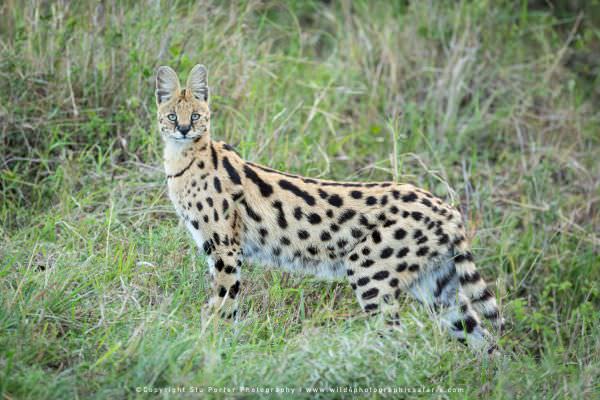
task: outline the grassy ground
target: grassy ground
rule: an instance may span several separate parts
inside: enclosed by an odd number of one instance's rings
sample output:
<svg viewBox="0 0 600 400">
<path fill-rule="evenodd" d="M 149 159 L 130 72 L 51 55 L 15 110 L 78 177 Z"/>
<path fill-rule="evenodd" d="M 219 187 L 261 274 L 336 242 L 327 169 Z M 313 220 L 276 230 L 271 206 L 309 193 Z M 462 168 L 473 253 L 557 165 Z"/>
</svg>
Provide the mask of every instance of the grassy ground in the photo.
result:
<svg viewBox="0 0 600 400">
<path fill-rule="evenodd" d="M 597 398 L 600 389 L 600 89 L 598 56 L 600 32 L 591 7 L 578 14 L 568 7 L 549 9 L 546 2 L 478 1 L 330 2 L 291 3 L 240 1 L 236 5 L 150 2 L 122 3 L 5 1 L 0 6 L 0 221 L 0 398 L 66 398 L 181 397 L 176 394 L 139 394 L 135 387 L 264 387 L 310 388 L 359 387 L 457 388 L 463 392 L 409 395 L 428 398 Z M 485 361 L 445 337 L 424 311 L 407 300 L 400 332 L 383 331 L 379 320 L 362 317 L 350 289 L 342 282 L 323 282 L 248 265 L 244 272 L 243 321 L 233 326 L 222 323 L 202 329 L 199 310 L 206 298 L 205 262 L 178 221 L 166 196 L 160 142 L 154 121 L 153 72 L 158 65 L 167 64 L 184 74 L 198 61 L 209 66 L 212 92 L 213 137 L 235 144 L 244 158 L 293 172 L 334 179 L 407 181 L 421 185 L 459 205 L 465 216 L 481 272 L 495 285 L 509 324 L 501 343 L 505 358 Z M 347 398 L 347 392 L 316 395 L 329 398 Z M 214 392 L 206 397 L 239 396 Z M 393 397 L 384 393 L 367 396 Z"/>
</svg>

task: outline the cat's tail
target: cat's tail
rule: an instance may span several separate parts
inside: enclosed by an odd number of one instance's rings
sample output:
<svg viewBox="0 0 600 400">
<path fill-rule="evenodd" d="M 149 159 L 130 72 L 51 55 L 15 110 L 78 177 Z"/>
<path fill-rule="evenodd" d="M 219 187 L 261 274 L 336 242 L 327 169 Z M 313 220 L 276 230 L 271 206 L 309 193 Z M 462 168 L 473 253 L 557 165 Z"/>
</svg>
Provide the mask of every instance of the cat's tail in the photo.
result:
<svg viewBox="0 0 600 400">
<path fill-rule="evenodd" d="M 467 241 L 461 236 L 455 241 L 454 252 L 454 259 L 455 266 L 463 292 L 469 299 L 473 308 L 481 316 L 491 322 L 495 329 L 501 332 L 504 327 L 504 320 L 501 315 L 496 300 L 495 295 L 491 292 L 486 283 L 477 270 Z"/>
</svg>

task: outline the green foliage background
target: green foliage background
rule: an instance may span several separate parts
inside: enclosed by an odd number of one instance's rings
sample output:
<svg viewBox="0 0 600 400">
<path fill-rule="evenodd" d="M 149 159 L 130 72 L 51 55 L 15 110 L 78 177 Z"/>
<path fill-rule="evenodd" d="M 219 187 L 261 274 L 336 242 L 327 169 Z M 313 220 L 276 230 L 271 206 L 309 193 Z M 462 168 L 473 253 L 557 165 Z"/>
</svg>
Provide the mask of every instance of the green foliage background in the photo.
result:
<svg viewBox="0 0 600 400">
<path fill-rule="evenodd" d="M 361 1 L 117 2 L 54 2 L 5 0 L 0 6 L 0 351 L 0 398 L 148 397 L 135 387 L 189 386 L 388 387 L 461 387 L 462 393 L 421 394 L 425 397 L 460 398 L 597 398 L 600 390 L 600 162 L 600 14 L 597 1 Z M 244 273 L 242 321 L 236 325 L 220 323 L 203 330 L 198 311 L 206 298 L 205 261 L 178 223 L 165 193 L 160 140 L 155 129 L 154 68 L 165 63 L 185 75 L 198 61 L 209 66 L 213 137 L 233 143 L 245 158 L 291 172 L 336 179 L 409 181 L 447 198 L 464 212 L 480 270 L 494 285 L 510 325 L 501 342 L 505 358 L 484 361 L 447 338 L 423 310 L 407 300 L 403 313 L 403 326 L 397 333 L 383 330 L 379 321 L 361 316 L 350 289 L 342 282 L 323 282 L 248 265 Z M 344 399 L 345 393 L 316 395 Z"/>
</svg>

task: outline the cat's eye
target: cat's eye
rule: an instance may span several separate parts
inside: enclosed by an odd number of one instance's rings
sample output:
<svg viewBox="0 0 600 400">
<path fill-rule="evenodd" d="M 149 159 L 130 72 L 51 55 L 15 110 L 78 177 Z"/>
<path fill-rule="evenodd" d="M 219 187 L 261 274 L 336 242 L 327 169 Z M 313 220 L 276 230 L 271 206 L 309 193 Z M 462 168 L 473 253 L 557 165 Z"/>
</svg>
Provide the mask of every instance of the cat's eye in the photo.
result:
<svg viewBox="0 0 600 400">
<path fill-rule="evenodd" d="M 192 113 L 191 117 L 192 121 L 196 121 L 197 120 L 200 118 L 200 114 L 196 113 Z"/>
<path fill-rule="evenodd" d="M 175 121 L 177 119 L 177 115 L 175 113 L 171 113 L 167 115 L 167 118 L 171 121 Z"/>
</svg>

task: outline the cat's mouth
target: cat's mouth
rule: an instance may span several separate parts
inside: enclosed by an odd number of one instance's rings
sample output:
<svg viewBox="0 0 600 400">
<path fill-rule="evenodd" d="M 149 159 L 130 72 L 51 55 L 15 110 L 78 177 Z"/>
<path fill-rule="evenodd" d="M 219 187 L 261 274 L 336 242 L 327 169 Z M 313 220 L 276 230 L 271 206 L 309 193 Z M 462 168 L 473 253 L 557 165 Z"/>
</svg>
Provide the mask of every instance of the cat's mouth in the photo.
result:
<svg viewBox="0 0 600 400">
<path fill-rule="evenodd" d="M 176 136 L 171 136 L 172 139 L 179 142 L 185 142 L 195 140 L 203 136 L 204 132 L 200 133 L 195 133 L 191 135 L 182 135 L 180 134 Z"/>
<path fill-rule="evenodd" d="M 185 135 L 178 131 L 177 133 L 180 134 L 174 138 L 178 141 L 182 141 L 184 142 L 186 141 L 199 139 L 201 137 L 207 132 L 207 128 L 205 127 L 197 127 L 195 131 Z"/>
</svg>

